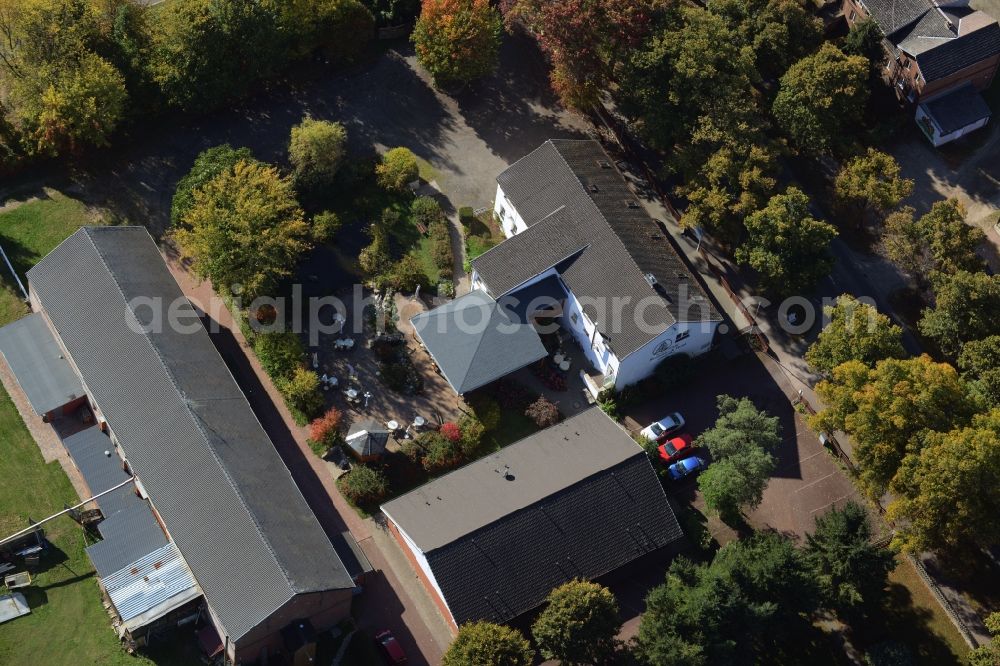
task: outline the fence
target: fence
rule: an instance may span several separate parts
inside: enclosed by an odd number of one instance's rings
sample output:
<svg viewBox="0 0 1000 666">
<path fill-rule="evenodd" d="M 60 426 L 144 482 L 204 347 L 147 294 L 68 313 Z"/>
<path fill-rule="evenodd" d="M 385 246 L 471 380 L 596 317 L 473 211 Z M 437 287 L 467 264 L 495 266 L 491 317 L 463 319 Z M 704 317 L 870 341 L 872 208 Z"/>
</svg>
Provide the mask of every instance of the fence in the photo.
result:
<svg viewBox="0 0 1000 666">
<path fill-rule="evenodd" d="M 954 609 L 950 601 L 941 591 L 938 585 L 926 570 L 922 562 L 912 555 L 908 554 L 907 557 L 923 582 L 929 589 L 969 647 L 974 649 L 980 645 L 964 621 Z"/>
</svg>

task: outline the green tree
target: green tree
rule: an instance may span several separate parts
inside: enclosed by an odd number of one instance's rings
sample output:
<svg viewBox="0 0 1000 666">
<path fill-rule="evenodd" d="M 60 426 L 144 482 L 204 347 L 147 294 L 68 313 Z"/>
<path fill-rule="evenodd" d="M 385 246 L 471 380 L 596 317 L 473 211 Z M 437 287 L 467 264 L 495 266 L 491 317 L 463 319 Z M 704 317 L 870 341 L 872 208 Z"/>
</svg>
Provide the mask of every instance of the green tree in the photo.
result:
<svg viewBox="0 0 1000 666">
<path fill-rule="evenodd" d="M 418 286 L 426 288 L 429 284 L 428 278 L 424 272 L 421 262 L 412 254 L 406 254 L 391 268 L 388 278 L 393 287 L 400 291 L 409 292 L 415 291 Z"/>
<path fill-rule="evenodd" d="M 897 473 L 905 455 L 919 451 L 922 440 L 928 431 L 946 432 L 967 423 L 977 407 L 970 399 L 968 388 L 953 367 L 945 363 L 937 363 L 925 355 L 905 360 L 889 359 L 878 362 L 873 370 L 859 361 L 848 361 L 835 368 L 830 379 L 820 382 L 816 387 L 816 393 L 827 407 L 810 420 L 816 429 L 826 432 L 843 431 L 853 438 L 861 485 L 874 498 L 880 497 Z"/>
<path fill-rule="evenodd" d="M 774 119 L 800 149 L 808 153 L 825 153 L 836 147 L 843 137 L 849 136 L 861 117 L 868 95 L 868 62 L 864 57 L 847 55 L 827 41 L 815 54 L 803 58 L 791 66 L 781 78 L 779 89 L 772 108 Z"/>
<path fill-rule="evenodd" d="M 667 150 L 673 149 L 675 144 L 688 142 L 703 116 L 713 116 L 715 128 L 737 128 L 748 123 L 746 116 L 755 109 L 755 95 L 750 79 L 754 72 L 752 51 L 740 47 L 737 37 L 723 18 L 699 7 L 684 6 L 663 23 L 665 28 L 653 33 L 642 45 L 632 50 L 619 75 L 618 98 L 622 111 L 635 120 L 639 130 L 653 146 Z"/>
<path fill-rule="evenodd" d="M 287 0 L 279 5 L 281 12 L 281 27 L 284 33 L 296 36 L 290 46 L 293 57 L 304 57 L 320 49 L 331 60 L 342 63 L 352 63 L 364 54 L 368 45 L 375 36 L 375 20 L 369 8 L 356 0 Z"/>
<path fill-rule="evenodd" d="M 974 388 L 989 405 L 1000 406 L 1000 335 L 992 335 L 981 340 L 975 340 L 964 343 L 957 365 L 966 373 L 966 378 L 971 380 Z"/>
<path fill-rule="evenodd" d="M 785 193 L 773 196 L 765 207 L 747 217 L 745 223 L 748 234 L 747 240 L 736 252 L 736 260 L 749 265 L 758 271 L 765 286 L 774 293 L 785 294 L 811 290 L 824 277 L 829 274 L 834 262 L 829 252 L 829 244 L 837 235 L 836 227 L 810 216 L 810 200 L 802 191 L 790 186 Z"/>
<path fill-rule="evenodd" d="M 798 0 L 708 0 L 709 11 L 725 18 L 742 46 L 750 48 L 753 52 L 755 69 L 763 79 L 776 78 L 783 74 L 794 61 L 805 56 L 819 46 L 823 38 L 822 22 Z"/>
<path fill-rule="evenodd" d="M 298 189 L 308 191 L 318 187 L 325 187 L 331 185 L 336 174 L 344 160 L 347 148 L 347 130 L 342 124 L 328 121 L 314 119 L 308 116 L 290 130 L 289 159 L 293 168 L 292 175 Z"/>
<path fill-rule="evenodd" d="M 547 659 L 558 659 L 563 665 L 605 663 L 613 656 L 617 646 L 617 635 L 621 626 L 618 604 L 613 594 L 606 588 L 596 583 L 580 580 L 572 580 L 552 590 L 548 596 L 545 608 L 532 625 L 532 633 L 543 656 Z"/>
<path fill-rule="evenodd" d="M 375 504 L 387 495 L 389 487 L 388 482 L 383 472 L 363 464 L 355 464 L 348 473 L 341 476 L 337 481 L 338 487 L 344 496 L 355 505 L 369 507 Z"/>
<path fill-rule="evenodd" d="M 880 219 L 902 202 L 913 191 L 913 180 L 901 177 L 899 164 L 892 156 L 869 147 L 866 154 L 853 158 L 844 164 L 835 179 L 834 194 L 839 204 L 844 208 L 853 211 L 858 217 L 858 227 L 862 226 L 866 211 L 872 211 Z"/>
<path fill-rule="evenodd" d="M 399 191 L 405 190 L 408 185 L 419 177 L 419 166 L 415 155 L 408 149 L 404 147 L 396 147 L 386 152 L 376 166 L 376 174 L 379 185 L 388 190 Z"/>
<path fill-rule="evenodd" d="M 324 399 L 320 389 L 320 383 L 318 375 L 314 372 L 299 365 L 293 371 L 290 377 L 278 383 L 278 387 L 290 405 L 304 415 L 306 419 L 311 419 L 319 415 L 323 411 Z"/>
<path fill-rule="evenodd" d="M 966 223 L 964 207 L 955 198 L 934 203 L 930 211 L 914 222 L 914 211 L 910 206 L 889 216 L 886 221 L 882 239 L 883 248 L 887 257 L 915 276 L 921 284 L 928 284 L 937 273 L 953 274 L 963 270 L 972 272 L 981 271 L 986 263 L 977 255 L 976 250 L 985 238 L 982 230 Z"/>
<path fill-rule="evenodd" d="M 880 607 L 888 584 L 888 576 L 896 564 L 893 551 L 872 544 L 873 533 L 867 510 L 860 504 L 850 501 L 841 508 L 832 508 L 815 520 L 815 532 L 806 536 L 805 560 L 820 593 L 824 605 L 841 613 L 850 619 Z"/>
<path fill-rule="evenodd" d="M 988 413 L 974 416 L 971 425 L 948 432 L 933 432 L 926 435 L 921 451 L 912 453 L 906 457 L 892 485 L 895 498 L 887 510 L 888 517 L 899 525 L 895 540 L 903 549 L 913 552 L 929 550 L 976 550 L 996 544 L 1000 538 L 1000 461 L 1000 408 Z"/>
<path fill-rule="evenodd" d="M 228 144 L 223 144 L 202 151 L 196 158 L 191 170 L 179 180 L 172 199 L 171 212 L 171 221 L 172 225 L 178 225 L 194 204 L 194 191 L 200 188 L 224 172 L 232 170 L 238 162 L 243 161 L 252 162 L 254 158 L 249 148 L 243 147 L 235 149 Z"/>
<path fill-rule="evenodd" d="M 375 224 L 370 229 L 372 241 L 369 245 L 362 249 L 358 258 L 359 266 L 366 276 L 373 277 L 381 274 L 388 269 L 391 260 L 389 252 L 388 235 L 381 225 Z"/>
<path fill-rule="evenodd" d="M 881 30 L 875 20 L 867 19 L 854 25 L 849 31 L 843 42 L 843 51 L 849 55 L 862 56 L 871 61 L 873 68 L 878 66 L 884 58 L 884 52 L 881 44 L 883 37 Z"/>
<path fill-rule="evenodd" d="M 844 294 L 837 298 L 836 306 L 825 306 L 824 313 L 829 322 L 822 330 L 817 339 L 807 350 L 805 359 L 813 369 L 828 375 L 837 366 L 850 360 L 857 360 L 870 367 L 880 360 L 906 356 L 902 343 L 902 329 L 870 304 L 860 302 L 851 295 Z"/>
<path fill-rule="evenodd" d="M 775 462 L 771 453 L 781 441 L 780 426 L 777 418 L 757 409 L 749 399 L 720 395 L 717 399 L 719 415 L 714 425 L 699 436 L 695 444 L 708 448 L 714 461 L 699 477 L 698 484 L 708 507 L 730 522 L 738 520 L 742 507 L 754 508 L 760 504 L 769 478 L 775 467 Z"/>
<path fill-rule="evenodd" d="M 934 282 L 935 305 L 933 309 L 925 309 L 918 324 L 921 333 L 935 341 L 944 353 L 954 358 L 958 357 L 964 344 L 970 341 L 983 339 L 996 332 L 1000 314 L 1000 275 L 989 275 L 983 272 L 972 273 L 965 271 L 959 271 L 951 275 L 938 276 Z"/>
<path fill-rule="evenodd" d="M 492 73 L 497 63 L 503 28 L 499 11 L 490 4 L 489 0 L 423 0 L 421 13 L 411 37 L 419 61 L 432 75 L 435 81 L 442 84 L 464 84 Z"/>
<path fill-rule="evenodd" d="M 970 666 L 997 666 L 1000 662 L 1000 629 L 1000 612 L 992 612 L 985 620 L 985 625 L 992 638 L 991 644 L 978 647 L 970 651 L 967 658 Z"/>
<path fill-rule="evenodd" d="M 312 240 L 316 245 L 332 242 L 342 225 L 340 218 L 333 211 L 324 211 L 313 216 L 311 234 Z"/>
<path fill-rule="evenodd" d="M 193 204 L 172 232 L 183 256 L 192 260 L 192 270 L 200 277 L 210 279 L 217 290 L 227 291 L 237 284 L 242 285 L 245 303 L 261 295 L 272 294 L 281 280 L 291 275 L 298 260 L 309 247 L 309 228 L 296 201 L 291 181 L 284 178 L 272 167 L 249 161 L 240 161 L 230 170 L 224 171 L 193 192 Z"/>
<path fill-rule="evenodd" d="M 521 633 L 517 630 L 506 626 L 483 621 L 464 624 L 460 627 L 457 635 L 442 658 L 442 666 L 531 666 L 534 662 L 535 652 Z"/>
</svg>

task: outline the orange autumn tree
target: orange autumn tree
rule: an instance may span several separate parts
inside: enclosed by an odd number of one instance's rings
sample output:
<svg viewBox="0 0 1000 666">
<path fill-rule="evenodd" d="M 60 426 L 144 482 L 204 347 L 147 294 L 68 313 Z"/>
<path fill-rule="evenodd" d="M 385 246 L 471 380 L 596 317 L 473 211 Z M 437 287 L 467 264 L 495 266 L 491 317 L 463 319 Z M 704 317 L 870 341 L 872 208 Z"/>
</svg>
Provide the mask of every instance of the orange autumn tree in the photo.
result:
<svg viewBox="0 0 1000 666">
<path fill-rule="evenodd" d="M 496 65 L 502 32 L 502 22 L 499 12 L 491 6 L 489 0 L 423 0 L 421 13 L 411 37 L 419 61 L 432 75 L 437 83 L 446 85 L 465 84 L 490 73 Z"/>
</svg>

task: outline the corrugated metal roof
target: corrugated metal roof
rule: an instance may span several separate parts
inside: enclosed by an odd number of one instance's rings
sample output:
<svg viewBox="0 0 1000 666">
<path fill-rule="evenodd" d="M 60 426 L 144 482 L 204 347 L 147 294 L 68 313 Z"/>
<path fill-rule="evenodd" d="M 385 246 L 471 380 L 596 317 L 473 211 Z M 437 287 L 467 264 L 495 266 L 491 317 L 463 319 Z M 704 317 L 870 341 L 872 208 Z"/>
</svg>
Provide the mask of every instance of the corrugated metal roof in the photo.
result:
<svg viewBox="0 0 1000 666">
<path fill-rule="evenodd" d="M 354 587 L 351 578 L 203 327 L 185 333 L 170 326 L 142 333 L 154 311 L 141 303 L 178 304 L 191 323 L 196 313 L 169 273 L 151 237 L 143 227 L 91 227 L 77 231 L 28 272 L 29 281 L 135 471 L 199 583 L 225 632 L 235 641 L 269 617 L 297 593 Z"/>
<path fill-rule="evenodd" d="M 81 383 L 60 348 L 40 313 L 34 313 L 0 328 L 0 350 L 34 410 L 40 415 L 44 415 L 84 395 Z"/>
<path fill-rule="evenodd" d="M 196 581 L 173 543 L 169 543 L 108 576 L 101 578 L 107 593 L 124 622 L 131 620 L 180 595 L 189 596 L 188 592 L 197 587 Z M 145 618 L 148 622 L 156 618 Z"/>
</svg>

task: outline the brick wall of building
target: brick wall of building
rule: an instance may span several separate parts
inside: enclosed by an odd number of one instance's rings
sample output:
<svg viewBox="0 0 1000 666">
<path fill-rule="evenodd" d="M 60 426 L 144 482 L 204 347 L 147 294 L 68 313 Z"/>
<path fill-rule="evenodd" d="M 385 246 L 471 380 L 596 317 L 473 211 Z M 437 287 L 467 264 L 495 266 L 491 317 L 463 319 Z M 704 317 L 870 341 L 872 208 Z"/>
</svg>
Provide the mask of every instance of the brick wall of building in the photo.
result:
<svg viewBox="0 0 1000 666">
<path fill-rule="evenodd" d="M 444 601 L 439 594 L 420 566 L 405 540 L 400 533 L 397 527 L 391 519 L 387 519 L 386 523 L 390 532 L 402 550 L 410 564 L 413 570 L 422 583 L 441 612 L 453 634 L 458 632 L 458 628 L 454 620 Z"/>
</svg>

